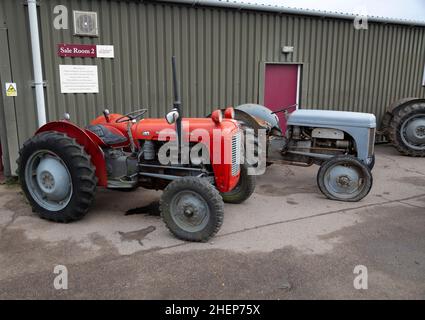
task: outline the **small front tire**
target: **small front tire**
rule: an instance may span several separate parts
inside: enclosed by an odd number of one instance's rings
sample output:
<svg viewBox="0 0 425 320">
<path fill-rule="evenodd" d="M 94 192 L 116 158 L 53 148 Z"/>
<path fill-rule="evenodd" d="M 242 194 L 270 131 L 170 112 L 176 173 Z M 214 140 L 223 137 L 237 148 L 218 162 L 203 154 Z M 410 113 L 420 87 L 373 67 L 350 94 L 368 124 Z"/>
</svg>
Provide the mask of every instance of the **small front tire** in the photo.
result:
<svg viewBox="0 0 425 320">
<path fill-rule="evenodd" d="M 357 202 L 367 196 L 371 189 L 373 182 L 372 174 L 368 166 L 364 164 L 357 159 L 351 156 L 336 156 L 324 162 L 319 169 L 317 176 L 317 183 L 320 190 L 326 197 L 332 200 L 351 202 Z"/>
<path fill-rule="evenodd" d="M 213 185 L 203 178 L 191 177 L 184 177 L 173 181 L 166 187 L 160 200 L 160 206 L 161 216 L 170 232 L 178 238 L 183 240 L 197 242 L 206 242 L 218 232 L 223 222 L 224 212 L 224 203 L 219 193 Z"/>
</svg>

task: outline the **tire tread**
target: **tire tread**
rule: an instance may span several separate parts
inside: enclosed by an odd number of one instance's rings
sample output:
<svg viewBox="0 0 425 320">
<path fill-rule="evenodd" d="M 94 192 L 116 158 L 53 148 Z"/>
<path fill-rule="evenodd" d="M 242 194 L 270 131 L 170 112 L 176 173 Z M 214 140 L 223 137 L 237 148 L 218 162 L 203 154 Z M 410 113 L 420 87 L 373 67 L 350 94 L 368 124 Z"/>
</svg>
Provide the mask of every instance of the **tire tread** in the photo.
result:
<svg viewBox="0 0 425 320">
<path fill-rule="evenodd" d="M 197 242 L 206 242 L 218 233 L 223 223 L 224 217 L 224 204 L 220 194 L 214 186 L 204 179 L 193 177 L 184 177 L 173 181 L 166 187 L 160 200 L 160 210 L 162 219 L 163 219 L 168 230 L 179 239 Z M 187 232 L 181 232 L 180 230 L 176 230 L 170 220 L 169 213 L 170 207 L 169 207 L 171 199 L 169 199 L 172 195 L 184 189 L 188 189 L 204 193 L 203 196 L 208 200 L 215 217 L 211 230 L 204 230 L 193 236 L 188 235 Z"/>
<path fill-rule="evenodd" d="M 409 104 L 395 110 L 392 118 L 390 122 L 390 125 L 387 129 L 388 137 L 389 141 L 393 144 L 400 153 L 407 156 L 418 157 L 425 157 L 425 150 L 415 150 L 410 148 L 402 142 L 401 136 L 400 129 L 404 120 L 412 113 L 425 113 L 425 103 L 419 103 Z"/>
<path fill-rule="evenodd" d="M 84 148 L 77 143 L 76 140 L 63 133 L 52 131 L 37 134 L 25 142 L 22 148 L 19 152 L 19 157 L 17 161 L 18 167 L 18 176 L 24 192 L 30 203 L 34 211 L 38 213 L 41 218 L 51 221 L 63 223 L 67 223 L 81 219 L 85 216 L 94 200 L 97 183 L 96 169 L 91 162 L 90 156 L 85 152 Z M 70 172 L 73 179 L 74 188 L 79 189 L 74 191 L 74 195 L 75 199 L 70 199 L 73 204 L 72 208 L 69 206 L 58 212 L 53 213 L 39 206 L 31 196 L 28 191 L 25 181 L 25 164 L 22 159 L 27 159 L 30 155 L 41 147 L 41 145 L 61 148 L 68 157 L 68 162 Z"/>
</svg>

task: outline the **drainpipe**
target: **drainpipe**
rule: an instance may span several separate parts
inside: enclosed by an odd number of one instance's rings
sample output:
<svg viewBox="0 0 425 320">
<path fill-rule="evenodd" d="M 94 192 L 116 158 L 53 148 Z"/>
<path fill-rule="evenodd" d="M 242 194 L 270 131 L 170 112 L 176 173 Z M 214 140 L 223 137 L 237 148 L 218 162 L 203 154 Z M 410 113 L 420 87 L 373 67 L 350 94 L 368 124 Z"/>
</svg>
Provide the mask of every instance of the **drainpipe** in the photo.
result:
<svg viewBox="0 0 425 320">
<path fill-rule="evenodd" d="M 44 94 L 44 85 L 42 67 L 40 44 L 38 22 L 37 5 L 36 0 L 27 0 L 28 6 L 29 21 L 30 25 L 30 30 L 32 50 L 33 67 L 34 75 L 34 81 L 36 96 L 36 105 L 37 109 L 38 123 L 39 127 L 43 126 L 46 122 L 46 112 Z"/>
</svg>

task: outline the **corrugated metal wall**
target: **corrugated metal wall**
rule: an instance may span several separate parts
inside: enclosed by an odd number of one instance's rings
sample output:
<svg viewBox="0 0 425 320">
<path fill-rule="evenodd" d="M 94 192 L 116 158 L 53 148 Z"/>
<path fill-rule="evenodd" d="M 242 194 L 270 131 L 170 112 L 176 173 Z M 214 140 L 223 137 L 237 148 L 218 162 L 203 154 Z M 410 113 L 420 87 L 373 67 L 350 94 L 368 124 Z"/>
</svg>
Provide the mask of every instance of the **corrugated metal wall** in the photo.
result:
<svg viewBox="0 0 425 320">
<path fill-rule="evenodd" d="M 117 112 L 126 112 L 138 107 L 150 107 L 150 116 L 163 116 L 172 104 L 171 57 L 174 53 L 178 57 L 181 85 L 186 115 L 203 116 L 215 107 L 259 101 L 261 62 L 299 62 L 303 64 L 301 102 L 302 108 L 317 108 L 371 112 L 381 118 L 386 107 L 396 99 L 411 96 L 425 97 L 425 89 L 422 84 L 425 60 L 425 28 L 398 25 L 370 24 L 368 30 L 355 30 L 351 21 L 260 12 L 133 1 L 85 0 L 40 0 L 40 22 L 42 37 L 48 116 L 50 120 L 60 118 L 66 110 L 80 124 L 86 124 L 105 107 Z M 32 74 L 26 8 L 22 1 L 6 0 L 1 2 L 0 9 L 6 11 L 6 24 L 8 29 L 14 81 L 19 82 L 20 93 L 16 101 L 20 143 L 35 130 L 35 109 L 31 84 Z M 97 64 L 99 68 L 100 94 L 60 94 L 58 64 Z M 115 59 L 61 58 L 57 55 L 57 44 L 62 43 L 113 44 L 115 48 Z M 97 11 L 99 15 L 100 38 L 73 37 L 72 10 L 84 10 Z M 57 30 L 53 28 L 53 8 L 60 4 L 68 7 L 70 24 L 70 30 Z M 295 46 L 294 53 L 286 56 L 280 52 L 283 45 Z"/>
</svg>

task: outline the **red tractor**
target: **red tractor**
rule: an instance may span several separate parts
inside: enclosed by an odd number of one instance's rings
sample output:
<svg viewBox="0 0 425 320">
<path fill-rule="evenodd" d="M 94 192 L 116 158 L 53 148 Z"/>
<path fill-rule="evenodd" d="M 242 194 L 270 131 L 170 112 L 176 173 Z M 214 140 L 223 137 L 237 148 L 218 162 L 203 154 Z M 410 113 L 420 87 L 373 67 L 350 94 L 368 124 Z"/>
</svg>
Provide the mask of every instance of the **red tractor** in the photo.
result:
<svg viewBox="0 0 425 320">
<path fill-rule="evenodd" d="M 25 194 L 33 208 L 42 218 L 57 222 L 71 222 L 83 218 L 93 203 L 97 186 L 120 190 L 132 190 L 138 187 L 150 189 L 163 190 L 160 205 L 161 215 L 168 229 L 178 238 L 190 241 L 206 241 L 217 233 L 223 223 L 224 202 L 240 203 L 250 197 L 255 187 L 255 177 L 248 175 L 246 166 L 240 164 L 241 146 L 241 133 L 237 121 L 233 120 L 234 113 L 232 108 L 228 108 L 224 114 L 219 110 L 215 111 L 212 118 L 190 118 L 182 120 L 181 105 L 178 92 L 175 68 L 175 59 L 173 59 L 174 89 L 175 98 L 174 109 L 163 119 L 142 119 L 148 109 L 141 109 L 124 115 L 112 114 L 105 110 L 103 116 L 98 117 L 86 128 L 81 128 L 71 123 L 68 116 L 65 120 L 50 122 L 40 128 L 32 138 L 25 142 L 20 152 L 18 173 Z M 209 161 L 193 161 L 183 162 L 182 147 L 186 140 L 189 149 L 199 145 L 207 152 Z M 176 141 L 178 162 L 164 164 L 158 157 L 164 145 Z M 219 143 L 215 142 L 203 143 L 194 133 L 200 129 L 212 136 L 220 133 Z M 160 136 L 165 129 L 172 132 L 165 141 Z"/>
</svg>

